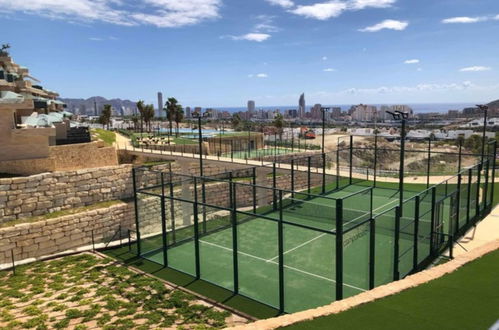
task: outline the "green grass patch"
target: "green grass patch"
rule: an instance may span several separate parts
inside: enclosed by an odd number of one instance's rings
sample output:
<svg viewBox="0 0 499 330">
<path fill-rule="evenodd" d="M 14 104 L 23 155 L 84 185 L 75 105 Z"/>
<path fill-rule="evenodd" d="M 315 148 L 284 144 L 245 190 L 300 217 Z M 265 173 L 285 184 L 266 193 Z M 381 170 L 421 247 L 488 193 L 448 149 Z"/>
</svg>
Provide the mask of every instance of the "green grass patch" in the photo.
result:
<svg viewBox="0 0 499 330">
<path fill-rule="evenodd" d="M 448 275 L 430 282 L 383 299 L 357 307 L 339 314 L 323 317 L 282 328 L 291 330 L 312 329 L 336 329 L 340 330 L 361 329 L 379 330 L 418 329 L 434 330 L 447 329 L 488 329 L 498 320 L 497 306 L 499 306 L 499 290 L 494 290 L 497 286 L 497 275 L 499 271 L 499 251 L 495 251 L 467 265 Z"/>
<path fill-rule="evenodd" d="M 116 136 L 115 132 L 109 131 L 104 129 L 96 128 L 91 130 L 91 133 L 94 138 L 102 141 L 108 146 L 112 146 L 113 144 L 116 140 Z"/>
</svg>

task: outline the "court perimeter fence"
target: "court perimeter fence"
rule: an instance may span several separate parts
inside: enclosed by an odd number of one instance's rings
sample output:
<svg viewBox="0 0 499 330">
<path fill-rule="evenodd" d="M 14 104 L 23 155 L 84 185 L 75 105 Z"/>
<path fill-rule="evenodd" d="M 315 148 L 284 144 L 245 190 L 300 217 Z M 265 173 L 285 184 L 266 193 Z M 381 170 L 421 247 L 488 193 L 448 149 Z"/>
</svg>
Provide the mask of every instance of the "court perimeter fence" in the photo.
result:
<svg viewBox="0 0 499 330">
<path fill-rule="evenodd" d="M 400 204 L 382 208 L 376 206 L 377 201 L 396 197 L 392 189 L 373 186 L 373 182 L 329 175 L 326 180 L 322 173 L 312 173 L 309 157 L 297 165 L 289 179 L 282 181 L 274 163 L 268 175 L 257 183 L 256 167 L 248 177 L 230 172 L 208 177 L 202 177 L 138 168 L 133 171 L 136 217 L 136 242 L 130 246 L 138 256 L 193 276 L 277 309 L 282 313 L 299 311 L 324 305 L 399 279 L 425 268 L 448 249 L 452 258 L 453 243 L 491 210 L 494 192 L 496 141 L 489 143 L 483 162 L 462 169 L 449 179 L 421 191 L 416 190 Z M 306 178 L 299 186 L 295 186 L 298 175 Z"/>
</svg>

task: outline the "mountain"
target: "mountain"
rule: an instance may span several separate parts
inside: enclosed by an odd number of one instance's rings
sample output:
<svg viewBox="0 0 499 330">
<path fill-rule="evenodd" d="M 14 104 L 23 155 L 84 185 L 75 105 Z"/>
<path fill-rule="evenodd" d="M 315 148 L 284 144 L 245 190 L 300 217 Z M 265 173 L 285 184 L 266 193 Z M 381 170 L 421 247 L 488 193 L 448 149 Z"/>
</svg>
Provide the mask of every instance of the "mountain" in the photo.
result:
<svg viewBox="0 0 499 330">
<path fill-rule="evenodd" d="M 487 106 L 491 109 L 499 109 L 499 100 L 495 100 L 495 101 L 488 103 Z"/>
<path fill-rule="evenodd" d="M 134 101 L 118 99 L 107 99 L 100 96 L 96 96 L 85 99 L 60 98 L 61 101 L 67 104 L 67 111 L 78 114 L 87 115 L 95 115 L 95 104 L 97 108 L 97 114 L 100 114 L 105 104 L 110 104 L 115 111 L 119 115 L 130 115 L 136 112 L 136 102 Z"/>
</svg>

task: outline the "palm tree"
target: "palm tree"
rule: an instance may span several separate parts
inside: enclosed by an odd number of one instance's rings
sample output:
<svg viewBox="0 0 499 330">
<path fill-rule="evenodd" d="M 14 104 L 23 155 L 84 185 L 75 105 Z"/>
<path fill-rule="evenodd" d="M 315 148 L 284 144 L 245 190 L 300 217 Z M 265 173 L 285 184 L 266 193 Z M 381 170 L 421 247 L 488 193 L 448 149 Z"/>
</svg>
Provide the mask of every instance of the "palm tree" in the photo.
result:
<svg viewBox="0 0 499 330">
<path fill-rule="evenodd" d="M 110 104 L 105 104 L 99 119 L 99 122 L 103 125 L 103 129 L 106 125 L 108 130 L 112 113 Z"/>
<path fill-rule="evenodd" d="M 169 97 L 166 103 L 164 110 L 166 111 L 168 122 L 169 120 L 170 136 L 172 136 L 172 122 L 175 118 L 175 114 L 177 110 L 178 105 L 178 101 L 173 97 Z"/>
<path fill-rule="evenodd" d="M 278 134 L 281 141 L 282 143 L 282 136 L 284 124 L 284 119 L 282 115 L 278 113 L 275 117 L 273 123 L 273 124 L 276 129 Z"/>
<path fill-rule="evenodd" d="M 132 121 L 134 125 L 134 131 L 138 130 L 137 129 L 137 126 L 139 119 L 136 115 L 133 115 L 131 118 Z"/>
<path fill-rule="evenodd" d="M 140 115 L 140 123 L 141 135 L 143 132 L 143 121 L 145 105 L 143 100 L 139 100 L 136 105 Z"/>
<path fill-rule="evenodd" d="M 179 125 L 182 121 L 184 118 L 184 112 L 182 106 L 179 104 L 177 107 L 174 118 L 174 120 L 176 123 L 176 137 L 178 137 L 179 133 Z"/>
<path fill-rule="evenodd" d="M 143 111 L 144 121 L 146 124 L 146 128 L 148 128 L 148 132 L 152 131 L 151 130 L 151 122 L 154 117 L 154 106 L 151 104 L 145 106 Z"/>
<path fill-rule="evenodd" d="M 234 114 L 232 117 L 232 126 L 234 130 L 237 130 L 239 127 L 242 121 L 239 115 L 240 114 Z"/>
</svg>

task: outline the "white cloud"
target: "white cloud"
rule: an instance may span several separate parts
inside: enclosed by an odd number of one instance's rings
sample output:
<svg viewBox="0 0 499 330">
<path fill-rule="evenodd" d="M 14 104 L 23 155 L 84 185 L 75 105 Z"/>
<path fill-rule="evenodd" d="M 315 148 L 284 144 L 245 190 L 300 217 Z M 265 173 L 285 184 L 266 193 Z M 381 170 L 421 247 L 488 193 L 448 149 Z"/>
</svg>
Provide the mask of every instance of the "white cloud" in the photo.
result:
<svg viewBox="0 0 499 330">
<path fill-rule="evenodd" d="M 256 78 L 267 78 L 269 77 L 268 74 L 264 73 L 260 73 L 256 74 L 249 74 L 248 77 L 251 78 L 255 77 Z"/>
<path fill-rule="evenodd" d="M 405 64 L 416 64 L 420 63 L 420 60 L 418 59 L 412 59 L 404 61 Z"/>
<path fill-rule="evenodd" d="M 0 8 L 5 12 L 19 12 L 70 21 L 101 22 L 127 26 L 152 25 L 159 27 L 178 27 L 197 24 L 205 20 L 218 18 L 221 0 L 142 0 L 138 1 L 126 0 L 26 0 L 20 1 L 0 0 Z"/>
<path fill-rule="evenodd" d="M 294 2 L 290 0 L 265 0 L 272 5 L 280 6 L 284 8 L 290 8 L 294 6 Z"/>
<path fill-rule="evenodd" d="M 376 8 L 385 8 L 390 7 L 398 0 L 354 0 L 349 2 L 349 7 L 353 9 L 359 9 L 357 10 L 364 9 L 369 7 Z"/>
<path fill-rule="evenodd" d="M 250 33 L 246 34 L 238 36 L 229 36 L 231 39 L 236 40 L 244 40 L 249 41 L 262 42 L 267 40 L 272 37 L 271 36 L 270 34 L 262 33 Z"/>
<path fill-rule="evenodd" d="M 359 29 L 359 31 L 364 32 L 377 32 L 384 29 L 387 29 L 399 31 L 405 30 L 409 24 L 407 21 L 401 21 L 388 19 L 381 22 L 372 26 L 367 27 L 362 29 Z"/>
<path fill-rule="evenodd" d="M 324 61 L 328 60 L 328 57 L 327 56 L 323 56 L 322 59 Z"/>
<path fill-rule="evenodd" d="M 459 23 L 475 23 L 488 20 L 488 18 L 486 17 L 469 17 L 464 16 L 460 17 L 456 17 L 448 18 L 442 20 L 442 23 L 446 24 Z"/>
<path fill-rule="evenodd" d="M 322 71 L 326 72 L 335 72 L 336 70 L 332 68 L 327 68 Z"/>
<path fill-rule="evenodd" d="M 332 17 L 336 17 L 342 14 L 341 13 L 347 9 L 347 5 L 345 2 L 333 1 L 323 3 L 318 3 L 311 5 L 305 5 L 299 6 L 289 12 L 303 16 L 307 18 L 312 18 L 320 20 L 326 20 Z"/>
<path fill-rule="evenodd" d="M 260 15 L 255 17 L 258 22 L 253 28 L 254 32 L 266 32 L 271 33 L 281 31 L 278 27 L 274 25 L 274 16 L 266 15 Z"/>
<path fill-rule="evenodd" d="M 102 41 L 105 39 L 98 37 L 91 37 L 87 39 L 90 39 L 88 40 L 95 41 Z"/>
<path fill-rule="evenodd" d="M 340 16 L 343 12 L 348 10 L 352 11 L 357 10 L 361 10 L 369 8 L 387 8 L 392 6 L 397 0 L 331 0 L 323 2 L 307 5 L 300 5 L 291 10 L 292 6 L 290 6 L 288 11 L 294 14 L 303 16 L 307 18 L 311 18 L 321 20 L 327 20 L 327 19 Z M 270 2 L 275 0 L 266 0 Z"/>
<path fill-rule="evenodd" d="M 465 72 L 473 72 L 490 71 L 491 69 L 491 67 L 479 66 L 473 66 L 469 67 L 462 68 L 458 71 Z"/>
<path fill-rule="evenodd" d="M 339 92 L 339 94 L 381 94 L 394 93 L 415 92 L 428 91 L 426 92 L 441 91 L 464 90 L 476 87 L 474 84 L 469 81 L 465 81 L 460 83 L 437 84 L 431 83 L 424 83 L 413 86 L 384 86 L 373 88 L 352 88 L 344 90 Z"/>
</svg>

